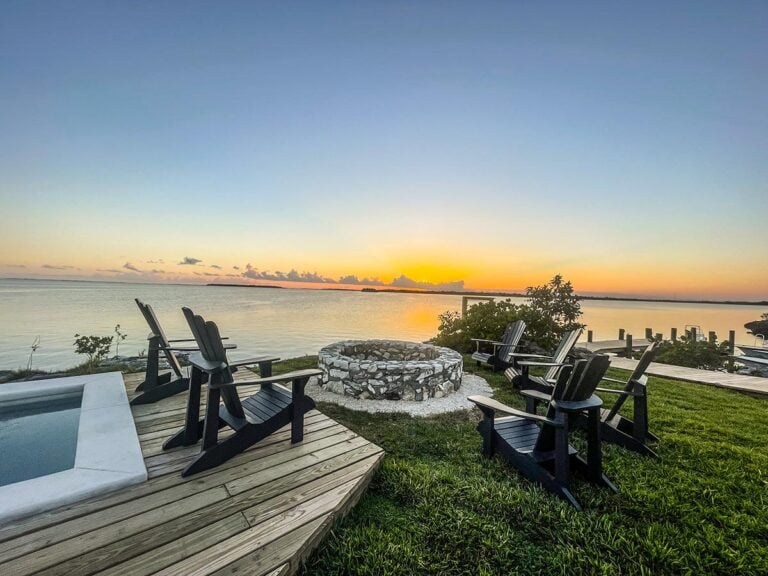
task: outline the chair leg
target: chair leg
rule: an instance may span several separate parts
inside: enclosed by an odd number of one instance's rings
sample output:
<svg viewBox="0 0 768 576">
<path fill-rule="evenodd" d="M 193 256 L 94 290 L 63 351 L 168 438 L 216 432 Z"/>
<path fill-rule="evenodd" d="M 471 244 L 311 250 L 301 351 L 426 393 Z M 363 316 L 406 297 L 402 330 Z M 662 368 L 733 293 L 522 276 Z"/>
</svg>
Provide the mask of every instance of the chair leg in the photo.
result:
<svg viewBox="0 0 768 576">
<path fill-rule="evenodd" d="M 613 426 L 611 423 L 603 422 L 601 428 L 602 437 L 605 441 L 622 447 L 628 450 L 650 457 L 658 458 L 658 455 L 644 442 L 637 439 L 633 436 Z"/>
<path fill-rule="evenodd" d="M 165 383 L 162 383 L 153 387 L 145 387 L 142 392 L 131 400 L 130 405 L 150 404 L 175 395 L 188 389 L 189 385 L 189 380 L 185 378 L 179 378 L 170 382 L 170 374 L 162 376 L 168 376 Z"/>
<path fill-rule="evenodd" d="M 599 407 L 588 410 L 587 419 L 587 449 L 588 479 L 593 482 L 599 482 L 602 476 L 602 459 L 600 425 L 600 413 Z"/>
<path fill-rule="evenodd" d="M 647 407 L 646 387 L 639 384 L 635 385 L 635 391 L 641 394 L 634 397 L 634 426 L 633 435 L 639 442 L 645 442 L 648 434 Z"/>
<path fill-rule="evenodd" d="M 556 420 L 562 424 L 562 427 L 557 428 L 555 432 L 555 479 L 557 484 L 567 489 L 569 484 L 570 470 L 570 460 L 568 438 L 568 416 L 566 412 L 557 411 Z"/>
<path fill-rule="evenodd" d="M 202 450 L 205 451 L 216 445 L 218 441 L 218 431 L 220 427 L 219 409 L 220 399 L 220 389 L 209 386 L 207 392 L 205 422 L 203 432 L 203 441 Z"/>
<path fill-rule="evenodd" d="M 302 442 L 304 431 L 304 416 L 305 408 L 304 404 L 305 400 L 304 390 L 309 378 L 296 379 L 292 382 L 291 425 L 291 444 Z"/>
<path fill-rule="evenodd" d="M 136 389 L 137 393 L 156 386 L 160 383 L 158 374 L 159 372 L 159 351 L 160 341 L 159 336 L 151 335 L 148 339 L 148 348 L 147 363 L 145 373 L 145 379 Z"/>
<path fill-rule="evenodd" d="M 166 450 L 181 446 L 187 446 L 195 444 L 202 436 L 203 432 L 203 421 L 199 419 L 200 407 L 201 389 L 205 376 L 200 370 L 193 369 L 191 375 L 188 389 L 187 406 L 185 417 L 185 424 L 182 429 L 164 443 L 163 449 Z M 218 407 L 215 413 L 218 414 Z"/>
</svg>

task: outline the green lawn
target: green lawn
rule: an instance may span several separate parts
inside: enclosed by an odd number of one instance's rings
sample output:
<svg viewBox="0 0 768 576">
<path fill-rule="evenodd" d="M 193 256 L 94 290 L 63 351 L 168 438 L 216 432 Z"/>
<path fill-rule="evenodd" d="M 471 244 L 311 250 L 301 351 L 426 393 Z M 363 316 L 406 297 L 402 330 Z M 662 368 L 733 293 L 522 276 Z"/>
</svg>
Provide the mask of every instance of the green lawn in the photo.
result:
<svg viewBox="0 0 768 576">
<path fill-rule="evenodd" d="M 387 455 L 367 492 L 349 516 L 340 522 L 308 561 L 304 574 L 729 574 L 768 574 L 768 401 L 705 386 L 651 378 L 649 407 L 652 430 L 660 436 L 658 461 L 638 456 L 611 445 L 604 445 L 604 470 L 620 489 L 619 495 L 577 480 L 574 491 L 586 510 L 580 513 L 528 481 L 498 459 L 484 459 L 480 453 L 480 438 L 475 429 L 480 414 L 476 411 L 419 419 L 403 415 L 369 415 L 322 403 L 320 410 L 385 449 Z M 503 377 L 479 370 L 495 389 L 498 400 L 523 407 Z M 313 357 L 284 364 L 283 369 L 314 365 Z M 467 360 L 466 369 L 473 370 L 475 365 Z"/>
</svg>

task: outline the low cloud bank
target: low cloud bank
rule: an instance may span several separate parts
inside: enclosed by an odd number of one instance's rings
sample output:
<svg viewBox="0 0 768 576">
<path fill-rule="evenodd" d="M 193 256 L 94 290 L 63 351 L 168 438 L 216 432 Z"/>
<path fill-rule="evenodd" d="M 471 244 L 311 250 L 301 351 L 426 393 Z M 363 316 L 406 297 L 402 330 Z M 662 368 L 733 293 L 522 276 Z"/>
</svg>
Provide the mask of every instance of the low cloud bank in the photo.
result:
<svg viewBox="0 0 768 576">
<path fill-rule="evenodd" d="M 414 280 L 404 275 L 399 276 L 389 283 L 384 282 L 377 278 L 359 278 L 355 275 L 347 275 L 336 279 L 322 276 L 316 272 L 299 272 L 293 268 L 289 272 L 275 271 L 260 271 L 249 263 L 241 276 L 247 279 L 286 282 L 298 282 L 328 284 L 391 287 L 396 288 L 445 291 L 460 291 L 464 289 L 464 280 L 442 283 L 422 282 Z"/>
</svg>

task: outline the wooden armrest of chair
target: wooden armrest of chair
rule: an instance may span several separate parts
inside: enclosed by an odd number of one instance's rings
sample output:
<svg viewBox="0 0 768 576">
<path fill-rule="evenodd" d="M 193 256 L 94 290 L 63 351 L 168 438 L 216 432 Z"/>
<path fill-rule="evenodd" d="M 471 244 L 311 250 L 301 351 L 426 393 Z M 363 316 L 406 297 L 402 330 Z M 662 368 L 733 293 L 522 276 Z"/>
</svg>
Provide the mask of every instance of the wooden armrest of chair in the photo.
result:
<svg viewBox="0 0 768 576">
<path fill-rule="evenodd" d="M 276 376 L 261 378 L 245 381 L 240 381 L 220 384 L 220 385 L 212 387 L 247 386 L 290 382 L 302 379 L 307 379 L 314 376 L 320 376 L 323 372 L 318 369 L 305 369 L 290 372 Z"/>
<path fill-rule="evenodd" d="M 162 346 L 161 345 L 160 350 L 178 352 L 199 352 L 199 347 L 170 346 L 166 347 Z"/>
<path fill-rule="evenodd" d="M 526 353 L 513 352 L 509 355 L 513 357 L 526 358 L 541 358 L 543 359 L 548 358 L 552 359 L 552 356 L 548 355 L 542 355 L 538 354 Z"/>
<path fill-rule="evenodd" d="M 623 390 L 612 389 L 597 387 L 595 391 L 607 393 L 611 393 L 620 395 L 631 396 L 640 396 L 640 394 Z"/>
<path fill-rule="evenodd" d="M 486 339 L 476 339 L 474 338 L 470 340 L 476 343 L 476 352 L 480 352 L 481 343 L 487 343 L 493 345 L 494 353 L 497 348 L 505 343 Z"/>
<path fill-rule="evenodd" d="M 567 412 L 579 412 L 590 409 L 598 408 L 603 405 L 603 401 L 597 395 L 593 395 L 589 398 L 582 401 L 574 401 L 552 400 L 550 405 L 557 409 Z"/>
<path fill-rule="evenodd" d="M 549 362 L 527 361 L 521 361 L 516 364 L 520 366 L 540 366 L 544 367 L 561 366 L 567 366 L 571 364 L 565 363 Z"/>
<path fill-rule="evenodd" d="M 166 347 L 161 345 L 160 350 L 164 350 L 178 352 L 199 352 L 199 347 L 170 346 Z M 232 344 L 227 344 L 223 347 L 228 350 L 236 349 L 238 345 Z"/>
<path fill-rule="evenodd" d="M 192 354 L 189 360 L 191 365 L 196 368 L 210 375 L 223 371 L 227 368 L 227 362 L 211 362 L 203 358 L 199 351 L 196 351 L 196 353 Z"/>
<path fill-rule="evenodd" d="M 551 395 L 534 389 L 520 389 L 520 394 L 525 397 L 529 397 L 542 402 L 549 402 L 551 399 Z"/>
<path fill-rule="evenodd" d="M 481 396 L 469 396 L 467 399 L 476 404 L 484 412 L 491 412 L 489 413 L 500 412 L 516 416 L 529 420 L 539 422 L 556 427 L 563 427 L 562 423 L 560 423 L 542 416 L 531 414 L 527 412 L 516 409 L 489 398 Z"/>
</svg>

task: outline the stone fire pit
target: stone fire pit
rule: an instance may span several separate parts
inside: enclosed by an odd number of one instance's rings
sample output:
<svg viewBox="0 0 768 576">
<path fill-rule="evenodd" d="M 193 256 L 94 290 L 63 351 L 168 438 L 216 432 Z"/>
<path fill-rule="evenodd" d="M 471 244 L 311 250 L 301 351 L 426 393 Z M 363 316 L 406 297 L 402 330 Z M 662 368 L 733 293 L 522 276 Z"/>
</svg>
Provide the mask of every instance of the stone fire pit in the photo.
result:
<svg viewBox="0 0 768 576">
<path fill-rule="evenodd" d="M 461 384 L 463 366 L 462 355 L 450 349 L 424 344 L 392 340 L 352 340 L 339 342 L 322 348 L 319 353 L 319 367 L 323 373 L 319 382 L 322 387 L 336 393 L 363 399 L 413 400 L 422 401 L 428 398 L 439 398 L 457 391 Z"/>
</svg>

